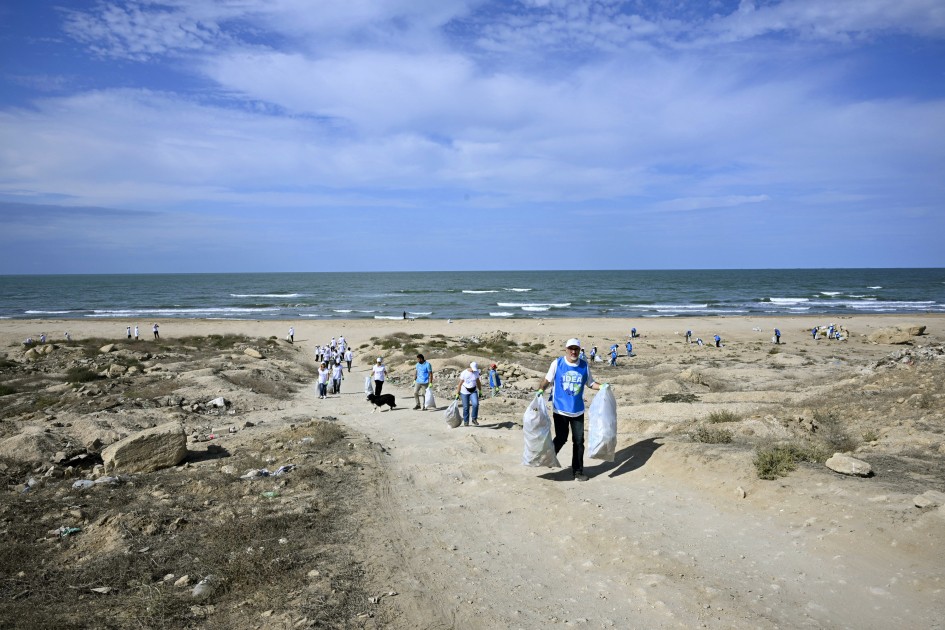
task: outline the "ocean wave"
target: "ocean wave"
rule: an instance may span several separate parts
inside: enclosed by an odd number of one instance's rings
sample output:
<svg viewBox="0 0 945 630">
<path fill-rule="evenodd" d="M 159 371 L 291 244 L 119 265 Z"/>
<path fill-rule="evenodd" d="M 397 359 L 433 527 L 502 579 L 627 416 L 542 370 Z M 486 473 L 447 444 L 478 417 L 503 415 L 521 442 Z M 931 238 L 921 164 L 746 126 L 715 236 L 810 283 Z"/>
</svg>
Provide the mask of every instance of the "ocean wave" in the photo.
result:
<svg viewBox="0 0 945 630">
<path fill-rule="evenodd" d="M 805 303 L 810 300 L 807 298 L 792 297 L 778 298 L 772 297 L 767 299 L 770 303 L 778 305 L 787 305 L 801 303 Z"/>
<path fill-rule="evenodd" d="M 427 316 L 432 315 L 432 311 L 428 312 L 415 312 L 407 311 L 408 315 L 423 316 Z"/>
<path fill-rule="evenodd" d="M 42 315 L 47 314 L 67 314 L 77 312 L 72 310 L 28 310 L 23 313 L 28 314 L 38 314 Z"/>
<path fill-rule="evenodd" d="M 497 293 L 500 291 L 496 290 L 462 290 L 462 293 L 473 294 L 480 294 Z"/>
<path fill-rule="evenodd" d="M 541 307 L 547 310 L 547 308 L 563 308 L 570 307 L 572 303 L 508 303 L 499 302 L 495 304 L 500 307 L 509 307 L 527 309 L 525 308 Z"/>
<path fill-rule="evenodd" d="M 489 312 L 489 315 L 493 317 L 509 317 L 513 316 L 513 313 L 509 312 Z"/>
<path fill-rule="evenodd" d="M 550 310 L 552 306 L 539 306 L 524 306 L 520 308 L 524 311 L 533 312 L 544 312 Z"/>
<path fill-rule="evenodd" d="M 298 317 L 308 317 L 313 318 L 320 317 L 324 317 L 326 316 L 322 314 L 312 313 L 299 313 Z"/>
<path fill-rule="evenodd" d="M 401 320 L 403 316 L 392 316 L 374 315 L 374 319 L 383 320 Z"/>
<path fill-rule="evenodd" d="M 687 311 L 688 310 L 704 310 L 708 309 L 708 304 L 655 304 L 651 305 L 621 305 L 627 308 L 637 308 L 641 309 L 662 311 L 673 310 Z"/>
<path fill-rule="evenodd" d="M 876 285 L 878 286 L 869 286 L 866 288 L 873 290 L 883 289 L 882 288 L 884 287 Z"/>
<path fill-rule="evenodd" d="M 351 313 L 352 311 L 352 309 L 333 309 L 333 312 L 340 313 Z"/>
<path fill-rule="evenodd" d="M 938 307 L 937 302 L 931 301 L 874 301 L 865 302 L 850 302 L 848 306 L 857 310 L 903 310 L 930 309 Z"/>
<path fill-rule="evenodd" d="M 508 291 L 517 292 L 528 292 L 533 290 L 530 288 L 516 288 L 512 287 L 514 288 L 505 288 L 504 290 Z"/>
<path fill-rule="evenodd" d="M 203 308 L 155 308 L 108 310 L 95 310 L 85 317 L 105 318 L 110 317 L 130 317 L 146 315 L 153 315 L 169 317 L 176 315 L 185 315 L 194 316 L 204 314 L 220 314 L 224 315 L 229 314 L 246 313 L 277 312 L 282 309 L 276 308 L 219 307 L 207 307 Z"/>
<path fill-rule="evenodd" d="M 280 294 L 282 293 L 262 294 L 232 294 L 231 292 L 230 297 L 239 298 L 256 298 L 260 297 L 273 298 L 286 298 L 301 297 L 303 294 L 296 293 Z"/>
<path fill-rule="evenodd" d="M 820 293 L 821 295 L 832 296 L 840 295 L 842 293 L 838 291 L 821 291 Z"/>
</svg>

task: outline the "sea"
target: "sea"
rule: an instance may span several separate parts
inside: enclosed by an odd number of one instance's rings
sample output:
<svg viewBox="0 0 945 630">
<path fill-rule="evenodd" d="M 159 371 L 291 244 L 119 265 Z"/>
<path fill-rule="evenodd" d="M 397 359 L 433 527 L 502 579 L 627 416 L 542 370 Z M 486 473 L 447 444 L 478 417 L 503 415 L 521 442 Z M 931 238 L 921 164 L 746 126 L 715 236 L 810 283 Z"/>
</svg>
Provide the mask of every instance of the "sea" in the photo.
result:
<svg viewBox="0 0 945 630">
<path fill-rule="evenodd" d="M 945 268 L 892 269 L 641 270 L 561 271 L 374 272 L 73 275 L 0 276 L 0 319 L 55 319 L 158 318 L 250 320 L 359 319 L 532 319 L 582 317 L 599 318 L 654 318 L 765 315 L 810 315 L 945 313 Z"/>
</svg>

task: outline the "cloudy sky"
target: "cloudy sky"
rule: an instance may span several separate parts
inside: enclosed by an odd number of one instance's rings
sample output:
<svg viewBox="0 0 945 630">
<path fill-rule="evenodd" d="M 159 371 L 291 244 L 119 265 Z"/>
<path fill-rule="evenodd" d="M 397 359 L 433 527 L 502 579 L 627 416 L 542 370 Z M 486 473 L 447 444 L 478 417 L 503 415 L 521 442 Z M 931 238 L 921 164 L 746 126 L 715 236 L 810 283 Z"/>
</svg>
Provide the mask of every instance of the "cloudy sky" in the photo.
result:
<svg viewBox="0 0 945 630">
<path fill-rule="evenodd" d="M 135 1 L 19 0 L 0 4 L 0 274 L 45 273 L 513 269 L 621 269 L 945 266 L 945 4 L 940 0 L 691 0 L 191 0 Z"/>
</svg>

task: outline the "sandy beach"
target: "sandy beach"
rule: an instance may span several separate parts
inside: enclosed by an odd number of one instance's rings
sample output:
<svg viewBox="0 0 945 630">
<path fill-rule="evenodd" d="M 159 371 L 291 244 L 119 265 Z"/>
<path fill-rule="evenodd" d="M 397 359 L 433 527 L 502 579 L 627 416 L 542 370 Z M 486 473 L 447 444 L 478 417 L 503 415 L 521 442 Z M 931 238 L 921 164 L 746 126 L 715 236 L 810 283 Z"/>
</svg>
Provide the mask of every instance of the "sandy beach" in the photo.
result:
<svg viewBox="0 0 945 630">
<path fill-rule="evenodd" d="M 45 562 L 82 564 L 112 552 L 152 563 L 151 586 L 115 580 L 97 600 L 71 593 L 59 609 L 35 584 L 45 576 L 22 555 L 4 555 L 1 621 L 13 622 L 29 608 L 34 619 L 67 627 L 76 620 L 61 609 L 112 611 L 146 590 L 166 597 L 167 618 L 152 610 L 148 627 L 219 627 L 516 628 L 587 627 L 836 628 L 941 627 L 945 600 L 945 406 L 943 398 L 945 315 L 908 316 L 672 318 L 645 319 L 246 321 L 159 319 L 161 341 L 152 340 L 150 320 L 0 320 L 4 394 L 0 456 L 7 485 L 2 507 L 3 535 Z M 221 510 L 257 519 L 262 499 L 239 478 L 249 467 L 291 462 L 298 467 L 266 509 L 278 516 L 332 512 L 348 525 L 318 551 L 265 574 L 287 595 L 261 602 L 235 573 L 214 599 L 192 606 L 184 587 L 173 587 L 174 558 L 153 556 L 164 542 L 201 523 L 225 523 Z M 619 343 L 618 367 L 593 363 L 594 377 L 612 386 L 618 402 L 618 442 L 615 462 L 585 459 L 586 484 L 570 479 L 570 443 L 558 454 L 563 468 L 522 467 L 522 415 L 548 365 L 571 336 L 604 352 Z M 147 540 L 127 531 L 128 543 L 111 526 L 120 510 L 101 487 L 95 496 L 77 497 L 70 483 L 91 476 L 92 468 L 50 472 L 56 452 L 79 446 L 88 456 L 136 432 L 166 421 L 181 422 L 188 436 L 188 461 L 166 471 L 135 475 L 123 485 L 179 507 L 206 484 L 223 484 L 175 531 L 164 517 L 142 517 Z M 448 429 L 441 413 L 455 391 L 457 373 L 473 359 L 484 366 L 496 361 L 505 381 L 501 396 L 482 400 L 479 427 Z M 355 351 L 355 363 L 339 394 L 319 401 L 313 386 L 313 346 L 343 334 Z M 384 390 L 397 396 L 397 409 L 374 414 L 363 393 L 364 377 L 378 355 L 392 371 Z M 417 350 L 433 363 L 438 411 L 413 411 L 412 377 Z M 775 479 L 759 478 L 758 455 L 778 445 L 804 450 L 811 456 Z M 873 467 L 869 477 L 836 473 L 816 459 L 836 447 Z M 337 426 L 337 437 L 321 451 L 300 451 L 305 431 L 323 432 Z M 64 371 L 81 365 L 109 376 L 82 385 L 65 382 Z M 26 358 L 22 340 L 44 332 L 55 349 Z M 902 343 L 875 342 L 875 332 L 925 326 Z M 81 531 L 71 538 L 43 540 L 46 531 L 71 519 Z M 846 340 L 812 339 L 812 326 L 842 326 Z M 240 338 L 218 352 L 200 341 L 223 335 Z M 283 524 L 289 543 L 309 549 L 305 534 Z M 228 400 L 225 414 L 216 414 L 205 402 L 221 395 Z M 633 340 L 634 357 L 624 356 L 631 325 L 642 335 Z M 124 327 L 138 324 L 142 340 L 127 341 Z M 22 491 L 30 475 L 47 479 L 31 492 Z M 706 345 L 686 344 L 686 329 Z M 775 326 L 782 331 L 781 345 L 771 343 Z M 284 340 L 293 325 L 296 343 Z M 166 404 L 175 395 L 187 403 Z"/>
</svg>

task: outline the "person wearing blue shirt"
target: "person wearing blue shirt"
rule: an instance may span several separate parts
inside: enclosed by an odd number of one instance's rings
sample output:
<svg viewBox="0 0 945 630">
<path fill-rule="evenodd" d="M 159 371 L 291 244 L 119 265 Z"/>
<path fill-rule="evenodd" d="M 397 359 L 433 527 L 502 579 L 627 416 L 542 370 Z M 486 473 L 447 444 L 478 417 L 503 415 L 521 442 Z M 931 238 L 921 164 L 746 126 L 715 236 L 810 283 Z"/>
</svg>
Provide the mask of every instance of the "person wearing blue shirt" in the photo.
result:
<svg viewBox="0 0 945 630">
<path fill-rule="evenodd" d="M 775 342 L 776 344 L 780 344 L 781 331 L 777 328 L 774 329 Z"/>
<path fill-rule="evenodd" d="M 500 390 L 501 386 L 501 380 L 498 374 L 496 364 L 492 364 L 488 374 L 491 397 L 495 397 Z"/>
<path fill-rule="evenodd" d="M 553 384 L 552 403 L 554 434 L 553 445 L 557 454 L 568 440 L 570 434 L 572 445 L 572 460 L 571 465 L 573 478 L 578 481 L 587 481 L 588 477 L 583 473 L 584 435 L 584 420 L 585 406 L 583 396 L 585 388 L 599 390 L 600 386 L 594 381 L 587 362 L 579 358 L 581 347 L 579 339 L 573 338 L 566 341 L 566 354 L 552 362 L 539 387 L 538 396 L 542 395 L 547 387 Z"/>
<path fill-rule="evenodd" d="M 691 339 L 692 335 L 692 331 L 691 330 L 687 330 L 685 335 L 687 344 L 688 343 L 692 343 Z"/>
<path fill-rule="evenodd" d="M 714 336 L 715 346 L 717 347 L 721 347 L 721 337 L 717 334 L 715 335 Z"/>
<path fill-rule="evenodd" d="M 415 367 L 416 373 L 415 387 L 414 391 L 415 405 L 414 410 L 422 409 L 426 411 L 425 394 L 427 389 L 431 386 L 433 378 L 433 373 L 432 366 L 427 362 L 422 354 L 417 354 L 417 363 Z"/>
<path fill-rule="evenodd" d="M 639 335 L 637 335 L 637 330 L 634 326 L 632 329 L 631 327 L 631 338 L 635 338 Z"/>
<path fill-rule="evenodd" d="M 633 356 L 632 344 L 629 340 L 626 344 L 627 357 L 628 356 L 629 357 Z"/>
<path fill-rule="evenodd" d="M 812 337 L 816 342 L 819 328 L 820 327 L 816 326 L 812 328 Z"/>
<path fill-rule="evenodd" d="M 611 357 L 610 365 L 616 368 L 617 364 L 617 346 L 615 345 L 611 347 L 610 357 Z"/>
</svg>

